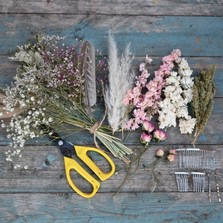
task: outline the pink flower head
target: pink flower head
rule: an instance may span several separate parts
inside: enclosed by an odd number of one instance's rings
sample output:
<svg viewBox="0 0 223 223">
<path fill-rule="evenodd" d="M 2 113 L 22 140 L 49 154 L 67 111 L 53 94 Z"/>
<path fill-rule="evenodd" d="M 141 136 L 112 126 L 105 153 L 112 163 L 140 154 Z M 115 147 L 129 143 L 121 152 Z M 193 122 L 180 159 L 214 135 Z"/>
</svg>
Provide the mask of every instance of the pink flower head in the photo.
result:
<svg viewBox="0 0 223 223">
<path fill-rule="evenodd" d="M 164 150 L 162 149 L 158 149 L 156 153 L 156 156 L 159 157 L 163 157 L 164 155 Z"/>
<path fill-rule="evenodd" d="M 175 155 L 174 154 L 170 154 L 167 156 L 167 160 L 170 162 L 173 162 L 175 159 Z"/>
<path fill-rule="evenodd" d="M 173 60 L 177 60 L 181 55 L 181 51 L 178 49 L 173 50 L 171 53 L 171 57 L 172 55 Z"/>
<path fill-rule="evenodd" d="M 139 127 L 138 123 L 136 123 L 134 118 L 129 119 L 127 122 L 126 121 L 124 128 L 125 126 L 125 129 L 134 131 L 135 130 L 139 128 Z"/>
<path fill-rule="evenodd" d="M 176 155 L 176 150 L 174 149 L 170 149 L 169 152 L 170 154 L 175 155 Z"/>
<path fill-rule="evenodd" d="M 155 130 L 153 134 L 154 138 L 155 138 L 159 141 L 164 141 L 167 137 L 167 133 L 165 131 L 158 129 L 156 130 Z"/>
<path fill-rule="evenodd" d="M 148 144 L 152 139 L 152 135 L 150 134 L 148 134 L 144 132 L 141 134 L 140 140 L 143 144 L 148 145 Z"/>
<path fill-rule="evenodd" d="M 140 109 L 134 109 L 133 114 L 135 118 L 135 121 L 140 124 L 144 122 L 143 121 L 147 119 L 147 114 L 144 110 Z"/>
<path fill-rule="evenodd" d="M 155 128 L 154 124 L 149 121 L 144 121 L 142 125 L 143 130 L 147 131 L 147 132 L 151 133 Z"/>
</svg>

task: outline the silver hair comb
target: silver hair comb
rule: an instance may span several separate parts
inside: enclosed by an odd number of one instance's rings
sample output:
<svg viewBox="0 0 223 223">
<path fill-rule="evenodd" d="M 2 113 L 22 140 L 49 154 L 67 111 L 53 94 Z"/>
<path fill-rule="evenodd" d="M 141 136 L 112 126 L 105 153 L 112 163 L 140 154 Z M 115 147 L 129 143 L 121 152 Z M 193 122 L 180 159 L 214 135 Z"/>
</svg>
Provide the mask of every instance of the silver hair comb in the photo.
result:
<svg viewBox="0 0 223 223">
<path fill-rule="evenodd" d="M 210 202 L 212 201 L 211 196 L 211 176 L 213 173 L 216 187 L 217 194 L 219 203 L 220 202 L 222 202 L 220 188 L 218 181 L 217 173 L 216 170 L 216 166 L 215 151 L 203 150 L 202 150 L 198 148 L 181 148 L 176 150 L 178 155 L 179 163 L 179 168 L 206 170 L 207 174 L 208 184 L 208 197 Z M 205 188 L 205 182 L 206 174 L 202 172 L 192 172 L 193 186 L 193 191 L 196 192 L 204 192 Z M 178 184 L 178 191 L 179 191 L 183 190 L 181 189 L 189 186 L 188 185 L 181 188 L 179 188 L 179 187 L 182 183 L 186 183 L 186 181 L 180 178 L 182 178 L 187 177 L 187 181 L 188 183 L 189 173 L 187 172 L 176 172 L 176 177 L 178 181 L 177 184 Z M 186 174 L 181 175 L 183 174 L 182 173 L 188 173 Z M 177 173 L 181 173 L 182 174 L 177 174 Z"/>
<path fill-rule="evenodd" d="M 188 183 L 189 173 L 187 172 L 175 172 L 176 179 L 178 191 L 181 192 L 188 192 L 189 185 Z"/>
<path fill-rule="evenodd" d="M 205 173 L 201 172 L 192 172 L 191 175 L 192 173 L 193 185 L 193 192 L 204 192 L 205 188 Z"/>
<path fill-rule="evenodd" d="M 176 150 L 179 155 L 179 168 L 187 168 L 198 169 L 196 168 L 203 169 L 214 169 L 215 163 L 215 151 L 202 150 L 198 148 L 181 148 L 183 149 L 178 149 Z"/>
</svg>

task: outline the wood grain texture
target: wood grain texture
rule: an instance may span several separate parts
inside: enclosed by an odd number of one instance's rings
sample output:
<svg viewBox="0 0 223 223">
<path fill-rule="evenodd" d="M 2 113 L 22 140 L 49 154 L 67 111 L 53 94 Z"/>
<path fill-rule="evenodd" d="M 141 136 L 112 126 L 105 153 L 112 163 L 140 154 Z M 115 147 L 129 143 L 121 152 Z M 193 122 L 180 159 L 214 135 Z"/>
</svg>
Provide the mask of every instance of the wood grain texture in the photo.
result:
<svg viewBox="0 0 223 223">
<path fill-rule="evenodd" d="M 22 153 L 23 158 L 18 160 L 14 159 L 14 164 L 28 164 L 29 168 L 28 170 L 21 169 L 16 171 L 13 167 L 13 163 L 5 161 L 5 152 L 10 148 L 2 146 L 0 152 L 0 165 L 1 169 L 0 174 L 0 193 L 67 193 L 73 193 L 67 182 L 65 177 L 63 159 L 59 151 L 56 147 L 30 146 L 25 147 Z M 116 165 L 116 174 L 107 180 L 101 183 L 99 193 L 109 193 L 116 194 L 120 188 L 122 193 L 151 192 L 155 185 L 152 177 L 151 165 L 156 160 L 155 153 L 161 146 L 157 145 L 155 146 L 151 146 L 143 155 L 140 160 L 133 161 L 130 167 L 127 166 L 120 160 L 113 158 Z M 155 192 L 177 192 L 176 182 L 174 172 L 183 170 L 178 167 L 178 156 L 176 161 L 170 164 L 162 161 L 156 166 L 155 173 L 158 179 Z M 223 162 L 221 158 L 223 154 L 223 148 L 218 145 L 217 146 L 209 145 L 197 145 L 200 149 L 216 151 L 216 167 L 219 179 L 223 179 Z M 72 178 L 79 187 L 86 192 L 91 190 L 90 186 L 76 174 L 72 173 Z M 166 150 L 172 148 L 190 148 L 192 145 L 165 145 L 161 147 Z M 104 160 L 100 160 L 97 156 L 92 156 L 92 159 L 96 161 L 98 166 L 103 169 L 107 166 Z M 142 153 L 143 148 L 131 146 L 136 154 Z M 216 191 L 215 184 L 212 178 L 211 185 L 212 191 Z M 126 176 L 128 172 L 127 179 L 121 188 L 121 186 Z M 220 189 L 222 190 L 222 180 L 219 180 Z M 192 182 L 190 182 L 189 191 L 192 191 Z M 207 192 L 208 187 L 206 182 L 205 192 Z M 132 158 L 137 159 L 136 155 Z"/>
<path fill-rule="evenodd" d="M 85 223 L 111 223 L 118 222 L 127 223 L 131 222 L 136 223 L 140 222 L 161 223 L 219 223 L 223 221 L 222 205 L 216 202 L 208 203 L 203 201 L 206 199 L 206 194 L 202 193 L 195 197 L 193 193 L 164 193 L 133 193 L 121 194 L 115 197 L 110 193 L 99 194 L 99 195 L 91 200 L 86 200 L 74 194 L 65 193 L 39 194 L 25 193 L 23 194 L 0 194 L 1 203 L 0 208 L 1 213 L 0 222 L 5 222 L 16 223 L 20 222 L 27 223 Z M 193 206 L 191 203 L 191 199 L 193 196 Z"/>
<path fill-rule="evenodd" d="M 211 65 L 216 65 L 216 73 L 214 79 L 214 80 L 216 87 L 216 93 L 215 97 L 223 97 L 223 88 L 222 84 L 223 78 L 222 72 L 223 74 L 223 57 L 186 57 L 190 66 L 193 70 L 193 75 L 195 76 L 201 71 L 199 70 L 208 69 Z M 8 56 L 0 56 L 0 88 L 5 88 L 5 87 L 10 85 L 16 72 L 17 64 L 14 62 L 8 59 Z M 150 67 L 150 72 L 153 73 L 153 71 L 157 70 L 161 62 L 161 57 L 150 57 L 154 60 Z M 135 72 L 138 73 L 138 67 L 140 63 L 145 61 L 145 56 L 143 57 L 135 57 L 133 61 L 134 64 L 133 64 Z M 99 77 L 100 79 L 100 74 L 96 74 L 98 79 Z M 100 57 L 98 57 L 98 60 L 100 60 Z"/>
<path fill-rule="evenodd" d="M 114 0 L 110 1 L 106 0 L 89 0 L 85 1 L 79 0 L 71 1 L 67 0 L 63 1 L 57 0 L 52 1 L 50 0 L 37 0 L 39 1 L 24 0 L 16 1 L 10 0 L 6 1 L 2 0 L 0 2 L 0 12 L 5 13 L 22 13 L 20 14 L 29 13 L 46 13 L 61 14 L 59 13 L 68 14 L 92 14 L 115 15 L 148 15 L 146 16 L 155 15 L 194 15 L 217 16 L 222 16 L 223 14 L 222 10 L 223 4 L 222 0 L 186 0 L 182 1 L 174 0 L 136 0 L 124 0 L 120 1 Z"/>
<path fill-rule="evenodd" d="M 4 87 L 11 82 L 17 65 L 6 58 L 15 50 L 17 45 L 21 45 L 34 38 L 37 33 L 42 32 L 49 34 L 64 35 L 68 44 L 72 44 L 75 40 L 89 39 L 102 54 L 107 55 L 107 38 L 109 28 L 111 28 L 121 52 L 130 41 L 132 51 L 135 56 L 134 66 L 138 66 L 146 54 L 154 58 L 153 70 L 157 68 L 160 62 L 160 58 L 176 48 L 180 48 L 194 70 L 194 76 L 201 69 L 213 64 L 217 65 L 215 80 L 217 91 L 214 102 L 214 109 L 212 115 L 204 132 L 199 138 L 197 144 L 198 148 L 216 151 L 218 177 L 220 189 L 223 190 L 223 100 L 222 74 L 223 64 L 223 0 L 137 0 L 88 0 L 84 1 L 78 0 L 73 1 L 45 0 L 0 0 L 0 88 Z M 178 129 L 168 129 L 169 139 L 161 144 L 156 144 L 144 153 L 139 162 L 133 162 L 127 179 L 120 192 L 116 194 L 125 177 L 128 170 L 122 161 L 114 159 L 118 173 L 108 180 L 102 183 L 98 194 L 90 200 L 84 199 L 73 192 L 65 180 L 63 160 L 57 148 L 51 146 L 46 138 L 37 139 L 29 143 L 22 152 L 23 158 L 16 162 L 22 165 L 29 164 L 29 170 L 14 170 L 14 165 L 6 161 L 5 151 L 13 148 L 7 146 L 9 142 L 6 138 L 6 134 L 0 129 L 0 223 L 118 223 L 140 222 L 159 223 L 223 223 L 223 206 L 217 202 L 216 185 L 212 180 L 212 203 L 208 202 L 207 187 L 205 193 L 177 193 L 174 171 L 180 171 L 177 161 L 173 164 L 159 163 L 155 169 L 159 180 L 155 192 L 151 193 L 154 184 L 149 166 L 154 160 L 155 151 L 159 148 L 173 148 L 191 147 L 191 141 L 189 137 L 180 135 Z M 77 144 L 89 145 L 93 143 L 92 135 L 85 132 L 72 135 L 69 139 Z M 130 135 L 125 142 L 136 154 L 143 150 L 138 141 L 140 132 Z M 87 191 L 91 188 L 73 172 L 72 176 L 80 187 Z M 91 155 L 103 169 L 106 165 L 97 156 Z M 192 186 L 190 181 L 190 192 Z"/>
<path fill-rule="evenodd" d="M 140 15 L 136 17 L 132 16 L 116 16 L 94 15 L 83 15 L 45 14 L 41 15 L 37 14 L 13 14 L 8 15 L 0 14 L 0 44 L 0 54 L 7 54 L 11 51 L 14 51 L 17 45 L 24 44 L 28 39 L 33 38 L 38 32 L 44 32 L 48 34 L 52 34 L 66 36 L 66 42 L 72 44 L 77 39 L 87 39 L 93 43 L 96 49 L 101 51 L 107 56 L 107 38 L 109 28 L 113 30 L 114 36 L 121 51 L 123 51 L 127 43 L 131 43 L 131 48 L 134 55 L 141 56 L 148 54 L 152 56 L 158 56 L 167 54 L 173 49 L 180 48 L 185 56 L 200 56 L 223 57 L 223 17 L 197 17 L 165 16 L 156 17 L 154 16 L 149 17 Z"/>
</svg>

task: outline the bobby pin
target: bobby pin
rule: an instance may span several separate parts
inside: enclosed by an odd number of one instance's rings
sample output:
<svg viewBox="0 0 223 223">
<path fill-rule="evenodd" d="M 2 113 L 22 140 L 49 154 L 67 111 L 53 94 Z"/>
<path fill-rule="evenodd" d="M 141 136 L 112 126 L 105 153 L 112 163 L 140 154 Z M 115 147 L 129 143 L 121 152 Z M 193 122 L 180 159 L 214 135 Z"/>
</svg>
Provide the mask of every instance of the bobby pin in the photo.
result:
<svg viewBox="0 0 223 223">
<path fill-rule="evenodd" d="M 214 173 L 214 174 L 216 186 L 216 189 L 219 203 L 220 202 L 222 202 L 220 191 L 220 190 L 217 178 L 217 174 L 216 169 Z"/>
<path fill-rule="evenodd" d="M 210 184 L 211 181 L 209 172 L 207 175 L 208 181 L 208 196 L 209 202 L 212 202 L 211 195 L 211 182 Z"/>
</svg>

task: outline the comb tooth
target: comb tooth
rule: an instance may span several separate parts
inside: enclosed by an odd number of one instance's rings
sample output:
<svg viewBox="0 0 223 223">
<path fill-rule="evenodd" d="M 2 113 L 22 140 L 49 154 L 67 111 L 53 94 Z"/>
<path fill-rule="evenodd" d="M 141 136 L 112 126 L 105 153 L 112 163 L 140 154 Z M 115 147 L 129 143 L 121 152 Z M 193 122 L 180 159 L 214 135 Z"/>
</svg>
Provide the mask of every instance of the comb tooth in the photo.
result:
<svg viewBox="0 0 223 223">
<path fill-rule="evenodd" d="M 193 175 L 193 192 L 196 192 L 197 190 L 197 178 L 195 173 L 191 174 Z"/>
<path fill-rule="evenodd" d="M 205 190 L 205 181 L 206 183 L 205 178 L 205 173 L 203 176 L 203 183 L 202 192 L 206 191 Z"/>
<path fill-rule="evenodd" d="M 201 150 L 200 150 L 196 152 L 196 167 L 199 168 L 201 167 L 201 154 L 202 154 Z"/>
<path fill-rule="evenodd" d="M 184 149 L 183 154 L 183 166 L 185 169 L 186 165 L 186 151 Z"/>
<path fill-rule="evenodd" d="M 201 161 L 201 166 L 204 168 L 206 168 L 205 159 L 205 154 L 204 150 L 201 150 L 201 159 L 200 163 Z"/>
<path fill-rule="evenodd" d="M 179 151 L 179 168 L 182 168 L 182 161 L 183 163 L 182 158 L 182 151 Z"/>
<path fill-rule="evenodd" d="M 185 153 L 186 151 L 186 167 L 189 168 L 190 166 L 190 150 L 186 150 Z"/>
<path fill-rule="evenodd" d="M 211 169 L 215 170 L 216 166 L 216 162 L 215 151 L 211 151 L 211 155 L 210 164 L 210 169 Z"/>
<path fill-rule="evenodd" d="M 186 151 L 187 155 L 186 156 L 187 158 L 186 163 L 187 161 L 186 167 L 189 168 L 190 168 L 190 166 L 193 162 L 193 160 L 190 161 L 190 158 L 191 154 L 190 156 L 191 151 L 189 150 Z"/>
<path fill-rule="evenodd" d="M 189 191 L 188 190 L 188 174 L 186 177 L 185 188 L 185 192 Z"/>
<path fill-rule="evenodd" d="M 193 164 L 192 168 L 196 168 L 197 164 L 197 151 L 191 151 L 191 157 L 194 157 L 192 158 L 193 160 Z"/>
</svg>

